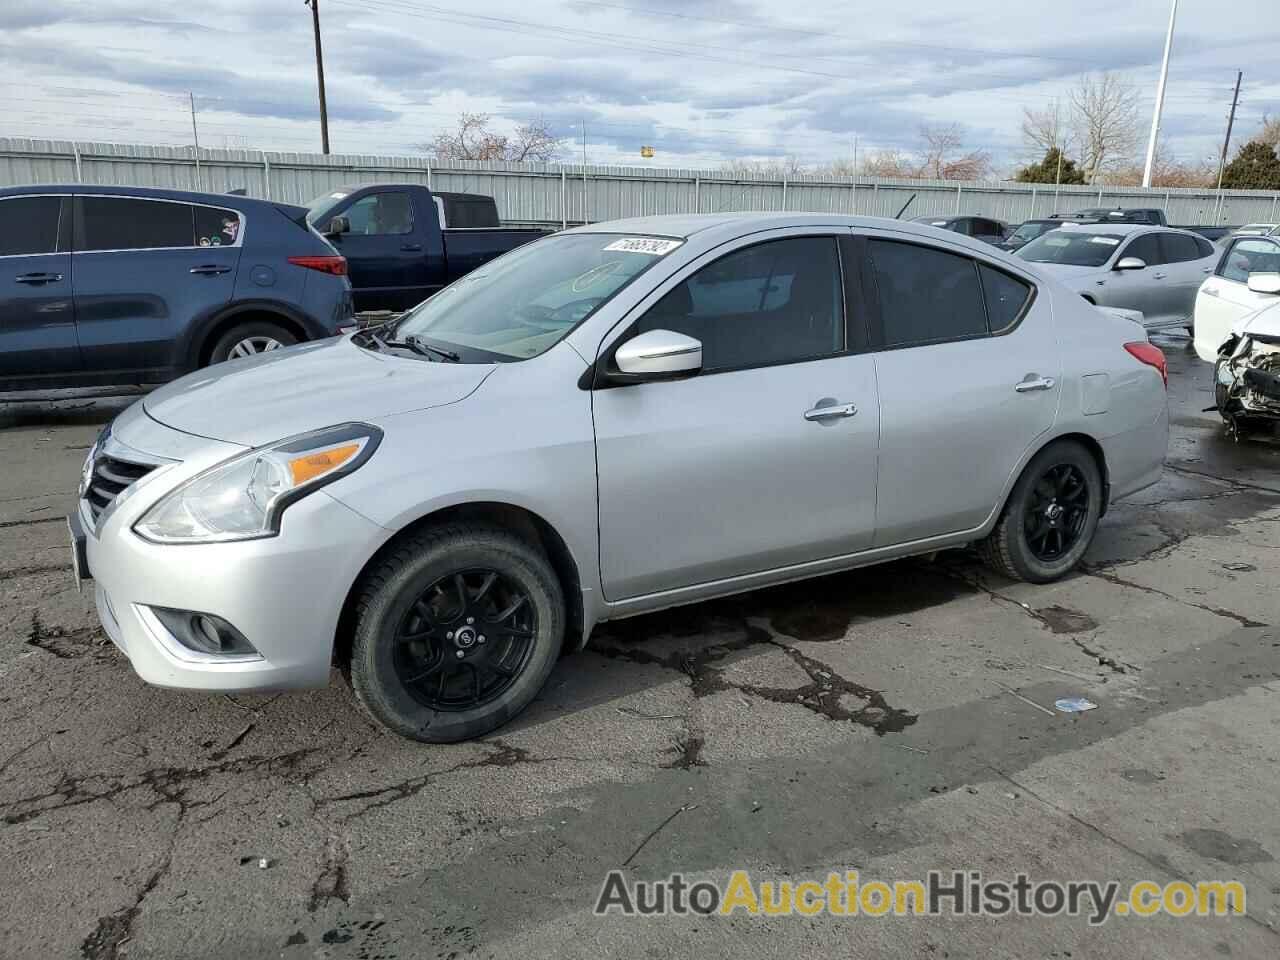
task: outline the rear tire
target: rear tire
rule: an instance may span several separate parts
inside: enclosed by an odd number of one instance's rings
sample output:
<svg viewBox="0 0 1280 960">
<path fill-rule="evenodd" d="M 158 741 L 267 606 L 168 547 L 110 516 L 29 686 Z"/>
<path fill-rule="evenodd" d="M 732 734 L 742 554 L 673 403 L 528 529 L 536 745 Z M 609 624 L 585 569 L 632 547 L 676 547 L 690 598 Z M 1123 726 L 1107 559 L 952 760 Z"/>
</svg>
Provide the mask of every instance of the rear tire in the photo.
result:
<svg viewBox="0 0 1280 960">
<path fill-rule="evenodd" d="M 404 538 L 366 577 L 358 596 L 349 676 L 356 698 L 374 719 L 402 736 L 426 742 L 449 743 L 482 736 L 520 714 L 541 690 L 561 653 L 566 617 L 562 589 L 543 551 L 508 532 L 491 527 L 457 524 L 443 526 Z"/>
<path fill-rule="evenodd" d="M 1012 579 L 1038 583 L 1052 582 L 1070 572 L 1080 561 L 1092 541 L 1102 510 L 1102 477 L 1092 453 L 1075 441 L 1055 441 L 1033 457 L 1019 478 L 992 533 L 976 545 L 980 555 L 990 568 Z"/>
<path fill-rule="evenodd" d="M 269 321 L 252 321 L 235 326 L 223 334 L 216 342 L 210 354 L 209 364 L 219 363 L 229 359 L 237 359 L 277 349 L 297 343 L 297 337 L 287 329 L 280 325 Z"/>
</svg>

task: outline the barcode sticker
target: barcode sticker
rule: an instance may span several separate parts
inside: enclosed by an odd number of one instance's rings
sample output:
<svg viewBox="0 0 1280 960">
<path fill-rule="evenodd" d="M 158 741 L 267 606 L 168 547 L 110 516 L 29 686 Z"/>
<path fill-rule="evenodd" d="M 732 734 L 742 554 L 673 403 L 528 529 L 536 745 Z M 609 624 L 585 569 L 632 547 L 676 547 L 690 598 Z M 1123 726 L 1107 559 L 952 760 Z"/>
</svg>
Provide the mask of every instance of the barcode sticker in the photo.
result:
<svg viewBox="0 0 1280 960">
<path fill-rule="evenodd" d="M 684 241 L 680 240 L 645 237 L 629 237 L 616 240 L 607 245 L 603 250 L 646 254 L 654 256 L 663 256 L 680 246 Z"/>
</svg>

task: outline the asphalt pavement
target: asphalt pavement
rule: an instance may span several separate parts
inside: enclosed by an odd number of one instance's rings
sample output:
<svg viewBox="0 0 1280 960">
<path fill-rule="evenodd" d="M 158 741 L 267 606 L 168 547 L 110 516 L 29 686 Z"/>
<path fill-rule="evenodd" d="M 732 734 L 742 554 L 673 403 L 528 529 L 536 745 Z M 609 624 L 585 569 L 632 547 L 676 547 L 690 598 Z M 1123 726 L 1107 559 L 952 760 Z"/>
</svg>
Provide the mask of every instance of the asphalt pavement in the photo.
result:
<svg viewBox="0 0 1280 960">
<path fill-rule="evenodd" d="M 327 958 L 839 956 L 1077 958 L 1277 957 L 1280 940 L 1280 439 L 1232 443 L 1212 412 L 1209 373 L 1182 338 L 1168 337 L 1172 439 L 1163 482 L 1111 508 L 1081 572 L 1049 587 L 1014 584 L 990 573 L 963 551 L 883 566 L 601 626 L 583 653 L 564 659 L 529 712 L 484 741 L 447 747 L 418 745 L 385 733 L 362 714 L 339 676 L 318 692 L 232 697 L 156 690 L 141 683 L 99 630 L 90 597 L 71 585 L 65 525 L 83 459 L 99 427 L 135 398 L 0 399 L 0 958 Z M 1047 879 L 1238 880 L 1248 885 L 1247 916 L 1114 918 L 1097 927 L 1080 918 L 596 916 L 591 912 L 610 869 L 632 880 L 685 876 L 722 882 L 740 867 L 761 878 L 812 879 L 856 869 L 863 878 L 916 879 L 931 869 Z M 1061 714 L 1054 701 L 1079 695 L 1098 705 L 1087 713 Z"/>
</svg>

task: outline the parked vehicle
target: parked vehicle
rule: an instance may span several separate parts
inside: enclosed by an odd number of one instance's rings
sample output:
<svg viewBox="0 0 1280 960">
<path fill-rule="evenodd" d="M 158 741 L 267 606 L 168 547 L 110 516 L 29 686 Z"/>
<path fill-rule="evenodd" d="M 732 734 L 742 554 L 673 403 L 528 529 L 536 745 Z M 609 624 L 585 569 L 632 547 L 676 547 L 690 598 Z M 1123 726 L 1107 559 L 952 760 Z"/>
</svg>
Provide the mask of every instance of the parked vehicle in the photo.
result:
<svg viewBox="0 0 1280 960">
<path fill-rule="evenodd" d="M 1253 273 L 1248 280 L 1249 287 L 1259 294 L 1270 298 L 1268 306 L 1237 321 L 1219 347 L 1215 359 L 1215 404 L 1231 435 L 1238 441 L 1258 432 L 1271 433 L 1280 421 L 1280 309 L 1280 273 Z M 1197 340 L 1197 352 L 1205 356 Z"/>
<path fill-rule="evenodd" d="M 418 184 L 373 184 L 337 188 L 309 203 L 310 219 L 347 259 L 357 311 L 402 311 L 419 303 L 449 283 L 507 251 L 544 236 L 548 231 L 536 229 L 499 228 L 494 199 L 472 194 L 437 194 Z"/>
<path fill-rule="evenodd" d="M 1272 223 L 1251 223 L 1235 228 L 1233 232 L 1240 235 L 1268 235 L 1274 233 L 1279 225 Z"/>
<path fill-rule="evenodd" d="M 352 323 L 352 305 L 344 259 L 306 223 L 304 208 L 233 196 L 128 187 L 39 186 L 0 189 L 0 390 L 163 382 L 211 363 L 335 334 Z"/>
<path fill-rule="evenodd" d="M 1004 240 L 995 245 L 1009 251 L 1017 250 L 1032 240 L 1062 225 L 1062 220 L 1050 218 L 1025 220 Z"/>
<path fill-rule="evenodd" d="M 1198 291 L 1194 310 L 1195 348 L 1199 358 L 1208 362 L 1217 362 L 1220 348 L 1237 324 L 1249 315 L 1274 305 L 1277 301 L 1271 278 L 1280 272 L 1280 238 L 1244 235 L 1233 237 L 1216 265 L 1212 276 L 1205 280 Z"/>
<path fill-rule="evenodd" d="M 1185 327 L 1192 332 L 1194 307 L 1198 288 L 1217 262 L 1218 253 L 1207 240 L 1188 231 L 1155 228 L 1136 224 L 1088 224 L 1064 223 L 1060 228 L 1033 240 L 1017 251 L 1016 256 L 1038 264 L 1091 303 L 1142 311 L 1147 329 Z"/>
<path fill-rule="evenodd" d="M 1008 234 L 1008 225 L 1001 221 L 977 216 L 961 216 L 957 217 L 916 217 L 913 221 L 954 232 L 992 244 L 1000 244 Z"/>
<path fill-rule="evenodd" d="M 1096 207 L 1083 209 L 1071 214 L 1054 214 L 1053 218 L 1067 220 L 1118 223 L 1141 223 L 1156 226 L 1168 226 L 1164 210 L 1157 208 L 1118 208 Z"/>
<path fill-rule="evenodd" d="M 86 459 L 76 524 L 104 628 L 145 680 L 164 686 L 225 691 L 324 685 L 336 657 L 368 712 L 401 735 L 436 742 L 478 736 L 517 715 L 537 694 L 564 648 L 579 649 L 596 623 L 843 569 L 973 543 L 1001 574 L 1042 584 L 1063 576 L 1080 561 L 1109 502 L 1158 481 L 1168 441 L 1164 357 L 1137 325 L 1096 311 L 1034 263 L 1013 261 L 977 241 L 896 221 L 828 215 L 728 214 L 624 220 L 568 231 L 518 249 L 385 326 L 227 366 L 155 391 L 119 416 Z"/>
</svg>

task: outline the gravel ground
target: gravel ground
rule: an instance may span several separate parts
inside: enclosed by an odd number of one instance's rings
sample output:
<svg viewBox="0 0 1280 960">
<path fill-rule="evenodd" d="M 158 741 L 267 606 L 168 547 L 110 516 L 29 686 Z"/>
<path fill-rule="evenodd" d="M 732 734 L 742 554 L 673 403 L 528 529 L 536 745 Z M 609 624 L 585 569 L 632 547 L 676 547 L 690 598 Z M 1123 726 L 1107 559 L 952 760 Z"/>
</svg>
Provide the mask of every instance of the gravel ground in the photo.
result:
<svg viewBox="0 0 1280 960">
<path fill-rule="evenodd" d="M 1231 444 L 1209 407 L 1209 368 L 1173 337 L 1160 341 L 1170 357 L 1173 434 L 1165 480 L 1111 510 L 1080 573 L 1047 588 L 1011 583 L 988 573 L 964 552 L 885 566 L 603 626 L 583 653 L 563 660 L 539 701 L 518 721 L 483 742 L 432 748 L 387 735 L 362 716 L 338 675 L 324 691 L 239 698 L 179 693 L 145 687 L 100 632 L 89 599 L 70 586 L 64 524 L 84 455 L 98 428 L 134 398 L 0 398 L 0 914 L 0 958 L 700 956 L 1105 957 L 1276 957 L 1280 951 L 1280 592 L 1280 440 Z M 810 879 L 857 868 L 864 878 L 916 878 L 929 869 L 974 869 L 1007 878 L 1240 879 L 1249 887 L 1246 918 L 1115 920 L 1094 928 L 1081 919 L 594 917 L 591 910 L 607 871 L 622 866 L 634 880 L 683 874 L 722 881 L 739 866 L 769 877 Z M 1086 714 L 1056 714 L 1054 699 L 1080 694 L 1100 705 Z"/>
</svg>

